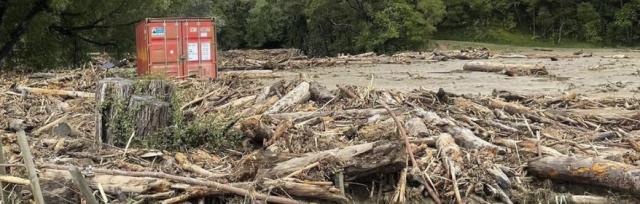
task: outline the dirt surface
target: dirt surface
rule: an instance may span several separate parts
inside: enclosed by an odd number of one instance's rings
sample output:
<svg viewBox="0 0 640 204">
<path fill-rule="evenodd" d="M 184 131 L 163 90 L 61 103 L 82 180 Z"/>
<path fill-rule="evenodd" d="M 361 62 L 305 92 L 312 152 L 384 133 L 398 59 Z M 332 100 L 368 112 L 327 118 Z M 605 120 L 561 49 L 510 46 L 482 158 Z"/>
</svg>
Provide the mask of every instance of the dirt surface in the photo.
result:
<svg viewBox="0 0 640 204">
<path fill-rule="evenodd" d="M 363 86 L 368 86 L 371 82 L 375 88 L 382 89 L 411 90 L 421 88 L 437 91 L 440 87 L 450 92 L 464 94 L 490 94 L 494 89 L 501 90 L 506 90 L 522 94 L 559 95 L 568 91 L 572 91 L 585 96 L 595 98 L 618 97 L 640 97 L 640 52 L 606 49 L 595 49 L 582 51 L 586 53 L 593 53 L 593 57 L 571 58 L 561 58 L 557 61 L 553 61 L 548 58 L 532 59 L 516 59 L 494 58 L 481 61 L 502 62 L 520 64 L 544 64 L 552 76 L 525 76 L 511 77 L 499 74 L 478 72 L 467 72 L 462 70 L 463 65 L 470 60 L 452 60 L 433 63 L 419 62 L 406 65 L 394 64 L 355 65 L 285 71 L 278 73 L 288 78 L 297 78 L 301 72 L 331 88 L 335 88 L 337 84 L 347 84 Z M 516 48 L 503 51 L 495 51 L 502 54 L 543 55 L 571 56 L 580 49 L 563 49 L 551 51 L 536 51 L 531 48 Z M 629 58 L 619 59 L 606 58 L 615 55 L 624 55 Z"/>
</svg>

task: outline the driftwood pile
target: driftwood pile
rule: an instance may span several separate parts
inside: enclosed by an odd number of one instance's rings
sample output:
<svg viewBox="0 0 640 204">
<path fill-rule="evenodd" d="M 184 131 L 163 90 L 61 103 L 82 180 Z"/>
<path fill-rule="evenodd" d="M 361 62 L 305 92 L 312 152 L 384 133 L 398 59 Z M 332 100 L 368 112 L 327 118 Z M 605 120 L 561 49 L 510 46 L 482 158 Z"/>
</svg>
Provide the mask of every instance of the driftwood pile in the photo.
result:
<svg viewBox="0 0 640 204">
<path fill-rule="evenodd" d="M 197 146 L 186 146 L 173 150 L 151 149 L 133 146 L 127 147 L 96 143 L 96 98 L 77 93 L 96 93 L 98 81 L 107 77 L 97 69 L 56 74 L 50 79 L 34 78 L 22 75 L 3 74 L 0 112 L 4 117 L 0 118 L 2 141 L 0 181 L 4 186 L 4 198 L 15 201 L 43 200 L 48 203 L 198 203 L 266 201 L 276 203 L 324 203 L 377 202 L 408 203 L 423 202 L 446 203 L 520 203 L 543 202 L 601 203 L 636 202 L 640 184 L 640 153 L 640 100 L 628 98 L 593 100 L 572 93 L 561 97 L 529 96 L 496 90 L 492 96 L 466 96 L 440 91 L 417 90 L 410 92 L 379 91 L 369 87 L 340 86 L 333 91 L 313 81 L 277 81 L 266 86 L 232 78 L 209 82 L 187 80 L 170 82 L 176 87 L 178 107 L 186 121 L 195 121 L 210 115 L 225 115 L 236 120 L 222 131 L 243 133 L 236 148 L 208 149 L 208 139 Z M 26 87 L 76 92 L 20 92 L 16 87 Z M 33 154 L 33 169 L 28 159 L 27 151 Z M 76 80 L 50 80 L 69 77 Z"/>
<path fill-rule="evenodd" d="M 467 60 L 478 59 L 487 59 L 492 55 L 487 48 L 480 49 L 468 48 L 468 49 L 448 51 L 442 51 L 436 50 L 432 52 L 404 52 L 391 55 L 378 54 L 371 52 L 354 55 L 346 54 L 340 54 L 335 57 L 331 57 L 315 58 L 306 56 L 300 50 L 294 49 L 251 50 L 231 50 L 221 52 L 219 63 L 220 69 L 224 71 L 229 70 L 270 70 L 293 69 L 316 67 L 328 67 L 342 65 L 390 64 L 408 64 L 420 62 L 432 62 L 445 61 L 451 59 Z"/>
</svg>

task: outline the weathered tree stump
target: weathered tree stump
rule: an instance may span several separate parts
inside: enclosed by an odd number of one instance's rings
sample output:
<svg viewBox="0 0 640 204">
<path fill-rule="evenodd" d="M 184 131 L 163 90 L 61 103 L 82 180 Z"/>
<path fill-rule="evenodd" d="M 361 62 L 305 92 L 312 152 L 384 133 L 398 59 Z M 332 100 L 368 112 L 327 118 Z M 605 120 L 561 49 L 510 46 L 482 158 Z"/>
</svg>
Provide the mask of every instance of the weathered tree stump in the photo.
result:
<svg viewBox="0 0 640 204">
<path fill-rule="evenodd" d="M 96 95 L 97 106 L 96 111 L 96 128 L 95 139 L 98 144 L 106 143 L 107 144 L 113 144 L 114 127 L 112 122 L 118 117 L 125 113 L 125 110 L 129 102 L 129 99 L 133 93 L 134 83 L 132 80 L 117 78 L 107 78 L 98 82 L 97 86 Z"/>
<path fill-rule="evenodd" d="M 138 139 L 143 139 L 149 135 L 155 134 L 155 133 L 163 128 L 168 127 L 171 123 L 171 111 L 170 104 L 153 96 L 139 96 L 135 95 L 131 97 L 128 109 L 133 117 L 133 121 L 135 134 Z"/>
<path fill-rule="evenodd" d="M 171 101 L 173 94 L 173 87 L 170 82 L 162 80 L 149 80 L 135 81 L 118 78 L 109 78 L 99 81 L 96 93 L 97 104 L 96 115 L 96 142 L 99 144 L 122 145 L 126 144 L 133 131 L 138 140 L 156 132 L 161 129 L 170 126 L 172 119 L 172 114 Z"/>
</svg>

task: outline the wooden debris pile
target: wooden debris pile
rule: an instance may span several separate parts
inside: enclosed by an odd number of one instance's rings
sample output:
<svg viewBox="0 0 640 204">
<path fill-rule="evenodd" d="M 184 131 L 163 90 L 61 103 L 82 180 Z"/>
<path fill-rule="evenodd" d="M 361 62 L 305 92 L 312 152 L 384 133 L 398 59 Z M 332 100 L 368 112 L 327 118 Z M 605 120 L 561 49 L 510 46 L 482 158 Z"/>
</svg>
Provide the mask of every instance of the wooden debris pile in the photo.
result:
<svg viewBox="0 0 640 204">
<path fill-rule="evenodd" d="M 366 64 L 409 64 L 417 62 L 432 62 L 445 61 L 451 59 L 467 60 L 476 59 L 487 59 L 492 55 L 487 48 L 478 49 L 470 48 L 461 50 L 449 51 L 417 52 L 403 52 L 392 55 L 377 54 L 373 52 L 359 54 L 355 55 L 345 54 L 340 54 L 335 57 L 327 57 L 315 58 L 304 55 L 301 50 L 293 49 L 250 50 L 233 50 L 221 52 L 220 66 L 222 70 L 259 70 L 294 69 L 316 67 L 328 67 L 341 65 Z"/>
<path fill-rule="evenodd" d="M 4 152 L 0 157 L 7 172 L 0 177 L 8 198 L 17 201 L 33 199 L 39 193 L 26 184 L 33 184 L 20 153 L 28 148 L 33 154 L 43 198 L 50 203 L 146 203 L 221 202 L 242 203 L 253 200 L 277 203 L 333 202 L 338 203 L 363 202 L 508 203 L 545 202 L 555 199 L 574 202 L 638 202 L 632 195 L 640 192 L 637 166 L 640 161 L 640 100 L 628 98 L 593 100 L 573 94 L 555 98 L 523 95 L 497 90 L 492 96 L 466 96 L 440 91 L 417 90 L 410 92 L 379 91 L 368 87 L 340 86 L 332 91 L 315 82 L 298 80 L 275 82 L 266 86 L 232 78 L 213 82 L 175 81 L 177 109 L 181 111 L 183 120 L 192 123 L 212 115 L 221 115 L 234 119 L 219 130 L 223 138 L 231 132 L 240 132 L 243 136 L 234 148 L 208 148 L 214 140 L 210 138 L 187 145 L 188 140 L 179 141 L 182 146 L 174 149 L 151 149 L 140 146 L 115 146 L 96 143 L 94 138 L 96 99 L 61 95 L 20 93 L 10 90 L 11 85 L 30 85 L 42 80 L 24 77 L 10 78 L 3 74 L 0 112 L 5 116 L 0 120 L 5 126 L 1 131 Z M 97 87 L 87 88 L 75 80 L 56 83 L 41 82 L 40 88 L 95 92 Z M 80 79 L 102 74 L 96 71 L 78 72 Z M 23 132 L 28 140 L 23 146 L 18 144 Z M 56 73 L 53 78 L 74 74 Z"/>
</svg>

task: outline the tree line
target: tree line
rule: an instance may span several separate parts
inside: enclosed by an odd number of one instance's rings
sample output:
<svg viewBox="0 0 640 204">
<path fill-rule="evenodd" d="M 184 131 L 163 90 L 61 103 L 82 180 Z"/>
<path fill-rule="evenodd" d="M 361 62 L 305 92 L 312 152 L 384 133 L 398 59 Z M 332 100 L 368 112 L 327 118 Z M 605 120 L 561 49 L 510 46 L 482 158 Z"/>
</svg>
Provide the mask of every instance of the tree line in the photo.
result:
<svg viewBox="0 0 640 204">
<path fill-rule="evenodd" d="M 425 49 L 435 33 L 451 31 L 462 32 L 480 39 L 488 30 L 497 29 L 527 34 L 535 39 L 558 43 L 567 40 L 582 41 L 604 46 L 637 45 L 640 39 L 640 0 L 293 0 L 72 0 L 0 0 L 0 59 L 3 67 L 26 67 L 47 68 L 75 65 L 87 59 L 87 52 L 107 51 L 116 55 L 134 52 L 134 24 L 147 17 L 180 16 L 212 17 L 216 19 L 220 49 L 293 47 L 302 49 L 309 55 L 318 56 L 375 51 L 381 53 L 387 53 L 404 50 L 416 50 Z"/>
</svg>

